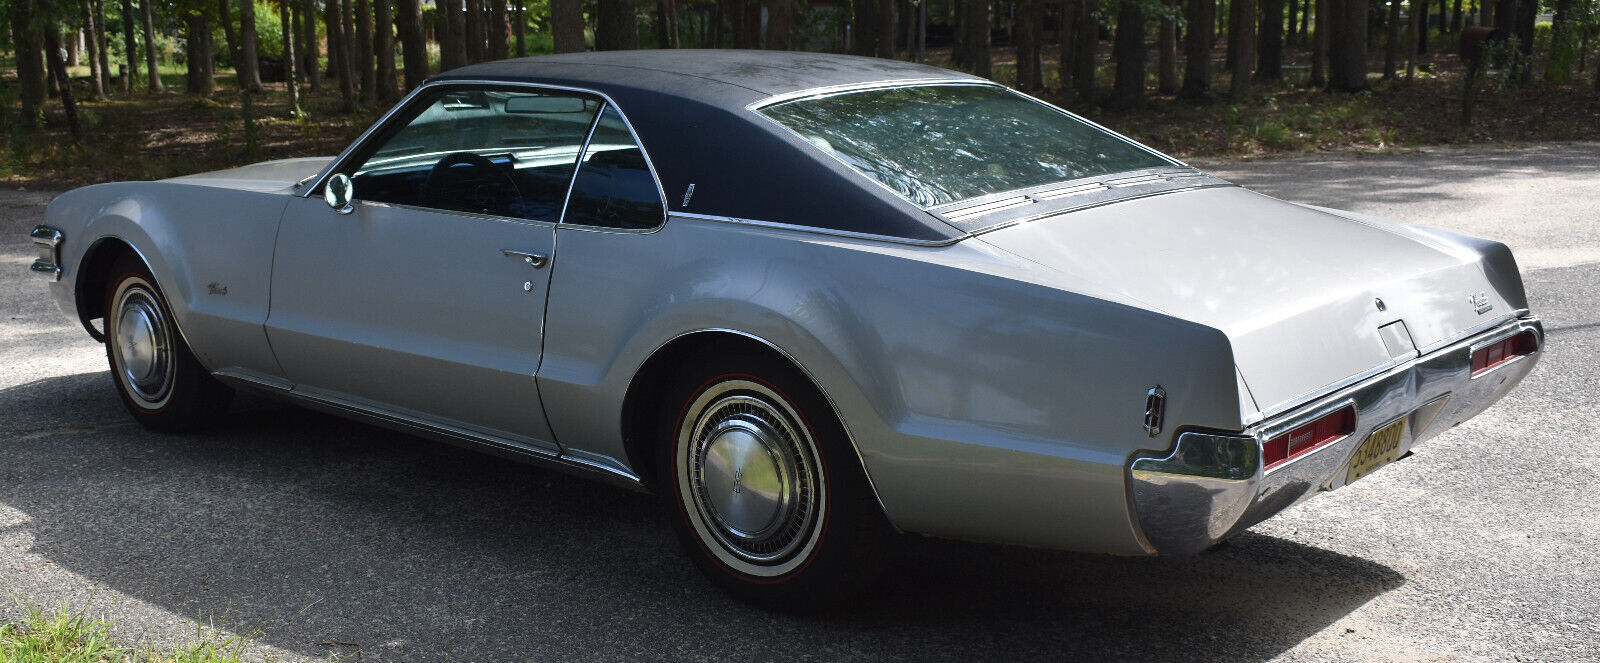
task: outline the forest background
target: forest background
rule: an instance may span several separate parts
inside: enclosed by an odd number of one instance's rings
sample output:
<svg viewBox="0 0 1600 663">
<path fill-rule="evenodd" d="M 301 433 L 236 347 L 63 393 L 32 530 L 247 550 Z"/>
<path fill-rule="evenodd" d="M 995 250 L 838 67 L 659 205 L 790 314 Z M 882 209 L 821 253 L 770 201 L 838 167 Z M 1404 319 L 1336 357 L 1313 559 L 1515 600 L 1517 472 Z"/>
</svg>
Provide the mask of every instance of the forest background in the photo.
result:
<svg viewBox="0 0 1600 663">
<path fill-rule="evenodd" d="M 108 180 L 161 178 L 275 158 L 335 154 L 402 95 L 432 74 L 481 61 L 557 52 L 645 48 L 750 48 L 825 51 L 918 61 L 982 75 L 1046 99 L 1181 158 L 1333 150 L 1390 150 L 1437 144 L 1600 139 L 1600 0 L 111 0 L 0 0 L 0 182 L 54 188 Z"/>
</svg>

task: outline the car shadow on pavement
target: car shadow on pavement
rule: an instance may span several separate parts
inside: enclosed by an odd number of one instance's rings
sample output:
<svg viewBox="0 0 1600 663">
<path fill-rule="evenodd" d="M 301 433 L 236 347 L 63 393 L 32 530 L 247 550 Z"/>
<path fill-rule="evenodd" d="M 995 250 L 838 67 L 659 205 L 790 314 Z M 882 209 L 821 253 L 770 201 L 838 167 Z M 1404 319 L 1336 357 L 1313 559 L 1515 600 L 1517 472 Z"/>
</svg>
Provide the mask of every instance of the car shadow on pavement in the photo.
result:
<svg viewBox="0 0 1600 663">
<path fill-rule="evenodd" d="M 1126 559 L 907 537 L 898 547 L 881 579 L 858 602 L 822 614 L 798 616 L 755 610 L 717 593 L 679 551 L 662 508 L 650 497 L 268 401 L 244 398 L 224 426 L 200 435 L 162 435 L 132 425 L 103 372 L 46 379 L 0 391 L 0 505 L 25 515 L 28 545 L 0 552 L 7 587 L 25 594 L 37 580 L 16 557 L 29 556 L 114 594 L 133 598 L 180 617 L 225 615 L 230 629 L 255 633 L 257 642 L 295 655 L 365 660 L 694 659 L 1015 659 L 1262 660 L 1273 657 L 1405 580 L 1401 574 L 1378 563 L 1251 532 L 1203 555 L 1173 559 Z"/>
</svg>

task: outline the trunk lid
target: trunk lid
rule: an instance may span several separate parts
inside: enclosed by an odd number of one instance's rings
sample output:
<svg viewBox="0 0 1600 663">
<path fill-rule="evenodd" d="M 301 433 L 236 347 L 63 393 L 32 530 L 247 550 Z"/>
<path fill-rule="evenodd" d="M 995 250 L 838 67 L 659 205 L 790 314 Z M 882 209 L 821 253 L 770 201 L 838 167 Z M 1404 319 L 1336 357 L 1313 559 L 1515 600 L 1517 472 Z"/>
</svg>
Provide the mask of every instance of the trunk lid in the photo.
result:
<svg viewBox="0 0 1600 663">
<path fill-rule="evenodd" d="M 1261 415 L 1269 416 L 1350 379 L 1449 342 L 1512 312 L 1485 276 L 1479 255 L 1454 246 L 1280 201 L 1236 187 L 1216 187 L 1151 196 L 1068 213 L 982 234 L 978 239 L 1062 274 L 1069 288 L 1075 284 L 1120 296 L 1158 311 L 1217 328 L 1230 338 L 1238 370 Z M 1405 332 L 1391 325 L 1402 320 Z"/>
</svg>

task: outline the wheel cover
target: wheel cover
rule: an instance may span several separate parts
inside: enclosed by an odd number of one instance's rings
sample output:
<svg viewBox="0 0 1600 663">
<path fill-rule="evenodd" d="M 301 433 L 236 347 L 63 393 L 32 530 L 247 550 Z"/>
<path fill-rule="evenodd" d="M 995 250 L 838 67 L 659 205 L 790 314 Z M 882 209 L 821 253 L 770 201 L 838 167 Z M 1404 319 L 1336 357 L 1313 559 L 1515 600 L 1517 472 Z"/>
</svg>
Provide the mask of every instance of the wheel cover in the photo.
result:
<svg viewBox="0 0 1600 663">
<path fill-rule="evenodd" d="M 781 576 L 803 565 L 821 537 L 826 491 L 814 441 L 792 406 L 770 388 L 750 380 L 734 379 L 715 383 L 692 402 L 680 427 L 675 461 L 679 495 L 690 523 L 706 548 L 722 563 L 742 573 L 762 577 Z"/>
<path fill-rule="evenodd" d="M 111 353 L 116 377 L 136 404 L 145 409 L 158 409 L 166 404 L 171 392 L 175 362 L 171 331 L 159 299 L 143 279 L 135 277 L 122 281 L 113 300 L 113 314 L 109 319 L 112 325 L 107 339 L 113 345 Z"/>
</svg>

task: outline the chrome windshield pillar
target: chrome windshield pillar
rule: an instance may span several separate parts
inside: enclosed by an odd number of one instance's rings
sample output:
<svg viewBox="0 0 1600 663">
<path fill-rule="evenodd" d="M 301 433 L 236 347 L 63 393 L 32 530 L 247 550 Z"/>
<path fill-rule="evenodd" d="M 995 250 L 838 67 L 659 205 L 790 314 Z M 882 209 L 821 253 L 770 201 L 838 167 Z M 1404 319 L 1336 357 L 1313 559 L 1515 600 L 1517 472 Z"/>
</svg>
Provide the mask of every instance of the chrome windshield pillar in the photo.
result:
<svg viewBox="0 0 1600 663">
<path fill-rule="evenodd" d="M 40 225 L 32 229 L 30 236 L 38 251 L 39 257 L 30 265 L 30 271 L 53 281 L 59 281 L 63 271 L 60 265 L 59 256 L 59 248 L 65 236 L 58 230 L 48 226 Z"/>
</svg>

